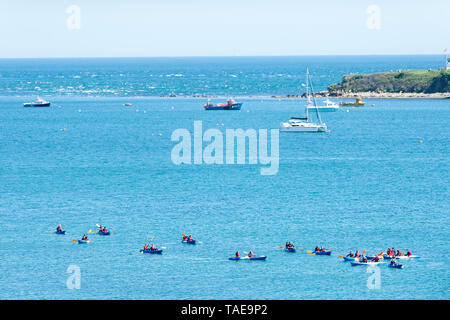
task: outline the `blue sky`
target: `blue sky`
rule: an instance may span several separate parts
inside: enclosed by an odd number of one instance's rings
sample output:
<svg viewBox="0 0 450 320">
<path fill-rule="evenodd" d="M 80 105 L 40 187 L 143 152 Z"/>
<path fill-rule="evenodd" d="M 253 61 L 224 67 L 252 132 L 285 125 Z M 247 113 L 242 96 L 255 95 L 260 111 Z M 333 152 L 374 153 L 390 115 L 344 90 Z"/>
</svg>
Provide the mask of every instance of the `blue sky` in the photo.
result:
<svg viewBox="0 0 450 320">
<path fill-rule="evenodd" d="M 341 1 L 323 0 L 319 1 L 285 0 L 131 0 L 124 1 L 88 0 L 42 0 L 38 1 L 12 0 L 0 0 L 0 58 L 43 57 L 122 57 L 272 55 L 396 54 L 441 54 L 444 48 L 450 47 L 450 0 L 419 1 L 415 0 L 353 0 Z M 72 4 L 80 7 L 80 28 L 71 30 L 66 25 L 70 15 L 66 11 Z M 378 28 L 368 26 L 368 19 L 374 15 L 366 11 L 374 4 L 380 11 Z"/>
</svg>

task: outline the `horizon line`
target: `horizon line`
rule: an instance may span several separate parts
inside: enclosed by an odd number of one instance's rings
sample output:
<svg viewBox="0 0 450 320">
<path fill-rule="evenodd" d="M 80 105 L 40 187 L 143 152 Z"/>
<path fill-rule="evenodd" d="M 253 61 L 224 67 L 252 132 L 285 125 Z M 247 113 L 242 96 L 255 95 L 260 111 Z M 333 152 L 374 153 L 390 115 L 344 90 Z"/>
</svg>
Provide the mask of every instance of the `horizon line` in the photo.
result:
<svg viewBox="0 0 450 320">
<path fill-rule="evenodd" d="M 0 60 L 4 60 L 21 59 L 25 60 L 28 59 L 115 59 L 146 58 L 231 58 L 248 57 L 252 58 L 273 57 L 324 57 L 347 56 L 446 56 L 446 53 L 428 53 L 408 54 L 398 53 L 386 54 L 381 54 L 316 54 L 294 55 L 215 55 L 207 56 L 197 55 L 175 56 L 66 56 L 58 56 L 36 57 L 0 57 Z"/>
</svg>

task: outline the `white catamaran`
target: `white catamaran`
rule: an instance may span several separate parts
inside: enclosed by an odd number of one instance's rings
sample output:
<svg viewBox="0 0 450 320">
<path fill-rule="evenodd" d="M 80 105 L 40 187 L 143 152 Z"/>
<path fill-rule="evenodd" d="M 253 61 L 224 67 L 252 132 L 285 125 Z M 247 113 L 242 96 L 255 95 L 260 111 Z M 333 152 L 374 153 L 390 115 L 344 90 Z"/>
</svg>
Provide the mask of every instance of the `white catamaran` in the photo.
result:
<svg viewBox="0 0 450 320">
<path fill-rule="evenodd" d="M 306 117 L 303 118 L 291 117 L 291 119 L 286 122 L 281 123 L 280 131 L 287 132 L 328 132 L 326 124 L 322 122 L 314 95 L 311 79 L 310 81 L 309 71 L 307 67 L 306 74 L 306 91 L 307 105 L 305 109 L 306 111 Z M 316 112 L 318 123 L 311 122 L 309 116 L 308 109 L 314 109 Z M 309 87 L 311 90 L 311 96 L 309 91 Z M 310 100 L 312 95 L 312 101 Z"/>
</svg>

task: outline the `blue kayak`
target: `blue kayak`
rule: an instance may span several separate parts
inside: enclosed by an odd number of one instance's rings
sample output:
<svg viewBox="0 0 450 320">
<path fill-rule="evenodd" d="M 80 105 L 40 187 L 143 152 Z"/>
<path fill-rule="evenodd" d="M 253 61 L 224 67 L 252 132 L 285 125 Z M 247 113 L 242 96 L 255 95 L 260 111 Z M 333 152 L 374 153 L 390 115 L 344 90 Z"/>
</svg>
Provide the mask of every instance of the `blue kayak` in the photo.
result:
<svg viewBox="0 0 450 320">
<path fill-rule="evenodd" d="M 404 268 L 404 265 L 400 264 L 396 264 L 396 265 L 389 264 L 388 266 L 391 268 L 395 268 L 402 269 Z"/>
<path fill-rule="evenodd" d="M 358 261 L 362 258 L 359 257 L 343 257 L 344 261 Z"/>
<path fill-rule="evenodd" d="M 109 230 L 108 232 L 99 231 L 98 234 L 99 235 L 105 236 L 110 235 L 110 234 Z"/>
<path fill-rule="evenodd" d="M 78 240 L 78 244 L 89 244 L 91 240 Z"/>
<path fill-rule="evenodd" d="M 351 265 L 354 266 L 362 266 L 377 265 L 382 263 L 384 262 L 377 262 L 369 261 L 367 262 L 351 262 Z"/>
<path fill-rule="evenodd" d="M 56 231 L 53 233 L 57 234 L 64 235 L 66 231 L 64 230 L 60 230 L 62 231 Z"/>
<path fill-rule="evenodd" d="M 291 252 L 292 253 L 296 252 L 296 249 L 294 248 L 285 248 L 286 253 L 287 252 Z"/>
<path fill-rule="evenodd" d="M 245 256 L 243 257 L 232 257 L 228 259 L 231 260 L 235 261 L 244 260 L 262 260 L 262 261 L 266 260 L 267 257 L 265 256 L 255 256 L 251 257 Z"/>
<path fill-rule="evenodd" d="M 331 254 L 331 250 L 329 251 L 322 251 L 324 252 L 320 251 L 314 251 L 313 253 L 316 255 L 329 255 Z"/>
<path fill-rule="evenodd" d="M 157 254 L 162 254 L 163 249 L 162 251 L 161 249 L 155 250 L 145 249 L 141 249 L 140 252 L 144 253 Z"/>
<path fill-rule="evenodd" d="M 190 240 L 182 240 L 182 243 L 191 244 L 196 244 L 196 240 L 194 239 Z"/>
</svg>

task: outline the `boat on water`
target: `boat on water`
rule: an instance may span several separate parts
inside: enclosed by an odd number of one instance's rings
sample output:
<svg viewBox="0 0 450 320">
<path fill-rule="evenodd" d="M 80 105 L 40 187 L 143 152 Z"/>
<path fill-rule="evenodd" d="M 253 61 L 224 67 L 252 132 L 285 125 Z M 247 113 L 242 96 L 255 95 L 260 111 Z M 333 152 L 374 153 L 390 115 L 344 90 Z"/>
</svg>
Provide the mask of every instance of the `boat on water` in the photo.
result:
<svg viewBox="0 0 450 320">
<path fill-rule="evenodd" d="M 285 132 L 328 132 L 328 129 L 325 123 L 322 122 L 314 95 L 312 84 L 309 74 L 309 70 L 307 68 L 306 73 L 306 92 L 307 104 L 305 108 L 306 112 L 306 117 L 292 117 L 286 122 L 282 122 L 281 125 L 280 131 Z M 314 110 L 316 114 L 318 122 L 317 123 L 310 121 L 309 110 Z M 309 92 L 311 89 L 311 93 Z"/>
<path fill-rule="evenodd" d="M 340 107 L 339 106 L 337 103 L 333 102 L 328 99 L 327 98 L 324 102 L 324 105 L 320 105 L 316 106 L 310 105 L 307 106 L 308 109 L 313 110 L 317 108 L 319 112 L 333 112 L 338 111 Z"/>
<path fill-rule="evenodd" d="M 208 102 L 202 107 L 206 110 L 240 110 L 242 106 L 243 103 L 241 102 L 236 102 L 232 99 L 228 99 L 226 103 L 219 103 L 215 105 L 211 103 L 209 99 L 208 98 Z"/>
<path fill-rule="evenodd" d="M 353 103 L 351 102 L 341 102 L 341 106 L 346 106 L 361 107 L 365 105 L 365 101 L 364 103 L 360 97 L 357 97 Z"/>
<path fill-rule="evenodd" d="M 24 107 L 49 107 L 51 103 L 42 99 L 38 97 L 37 98 L 35 102 L 24 103 Z"/>
</svg>

